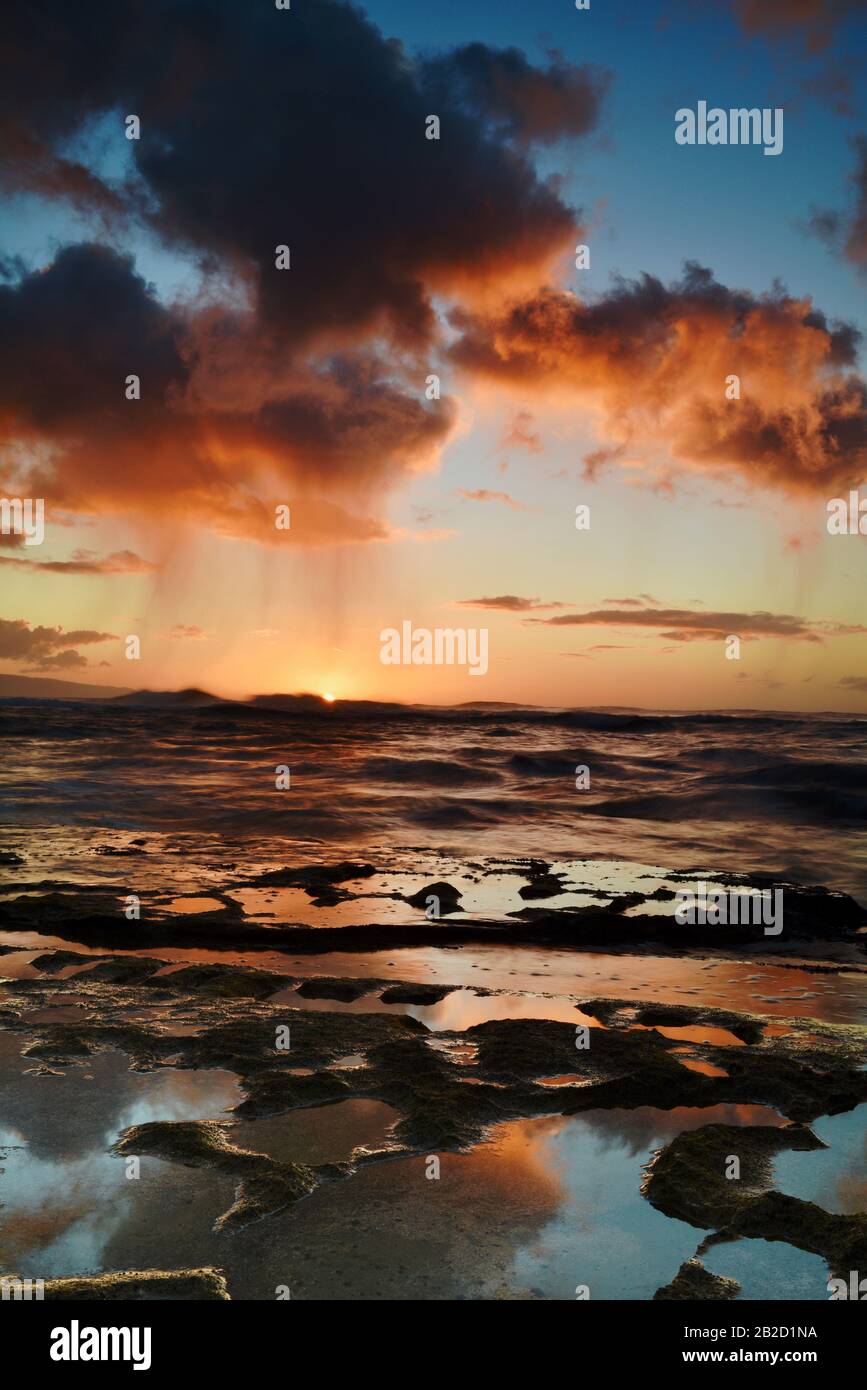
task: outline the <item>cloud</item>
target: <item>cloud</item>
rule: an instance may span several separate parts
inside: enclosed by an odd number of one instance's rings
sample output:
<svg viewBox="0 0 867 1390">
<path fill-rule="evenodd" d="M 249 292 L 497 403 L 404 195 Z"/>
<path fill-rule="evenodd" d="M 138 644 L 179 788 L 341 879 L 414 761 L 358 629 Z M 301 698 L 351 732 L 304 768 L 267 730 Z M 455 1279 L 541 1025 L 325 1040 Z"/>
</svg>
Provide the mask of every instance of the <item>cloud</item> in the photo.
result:
<svg viewBox="0 0 867 1390">
<path fill-rule="evenodd" d="M 279 540 L 311 545 L 389 539 L 383 499 L 415 472 L 432 465 L 456 422 L 453 401 L 426 402 L 423 383 L 442 339 L 439 299 L 481 304 L 491 292 L 538 283 L 576 235 L 581 213 L 565 205 L 555 179 L 539 177 L 527 154 L 529 144 L 585 136 L 596 126 L 609 77 L 597 68 L 573 66 L 554 53 L 538 68 L 517 52 L 472 45 L 422 62 L 379 32 L 359 10 L 335 0 L 310 0 L 288 12 L 218 0 L 206 7 L 164 0 L 94 1 L 85 9 L 57 0 L 20 6 L 3 30 L 7 80 L 0 94 L 1 178 L 8 190 L 33 192 L 79 212 L 88 210 L 126 246 L 142 226 L 204 277 L 206 300 L 165 306 L 126 257 L 98 244 L 62 247 L 52 265 L 31 273 L 7 260 L 0 297 L 0 333 L 15 345 L 0 356 L 0 414 L 5 434 L 44 460 L 32 473 L 52 502 L 76 514 L 151 510 L 276 544 L 268 499 L 293 504 L 293 529 Z M 88 132 L 96 125 L 110 148 L 102 163 L 88 154 Z M 126 402 L 122 385 L 129 373 L 141 377 L 141 400 Z M 125 114 L 141 117 L 140 140 L 124 140 Z M 440 120 L 440 140 L 425 138 L 430 113 Z M 290 247 L 290 269 L 277 269 L 276 248 Z M 105 173 L 124 160 L 130 167 L 118 178 Z"/>
<path fill-rule="evenodd" d="M 629 608 L 658 607 L 662 606 L 659 601 L 649 594 L 642 593 L 637 598 L 633 597 L 615 598 L 606 598 L 602 600 L 604 606 Z"/>
<path fill-rule="evenodd" d="M 202 628 L 194 624 L 184 624 L 178 623 L 171 628 L 168 634 L 170 638 L 178 640 L 192 640 L 199 641 L 206 640 L 208 635 Z"/>
<path fill-rule="evenodd" d="M 565 607 L 563 603 L 557 602 L 543 603 L 537 598 L 530 598 L 511 595 L 470 599 L 457 601 L 459 606 L 471 607 L 512 612 L 523 612 L 540 609 L 552 609 Z"/>
<path fill-rule="evenodd" d="M 39 561 L 27 559 L 7 557 L 0 557 L 0 563 L 49 573 L 100 575 L 107 574 L 142 573 L 154 571 L 159 567 L 128 550 L 123 550 L 101 558 L 86 551 L 75 551 L 72 559 L 65 561 Z"/>
<path fill-rule="evenodd" d="M 648 274 L 635 281 L 617 279 L 609 293 L 589 303 L 568 292 L 549 287 L 488 314 L 455 309 L 451 320 L 461 334 L 451 350 L 454 360 L 471 373 L 556 397 L 567 405 L 579 400 L 596 413 L 600 430 L 611 442 L 587 460 L 590 471 L 663 449 L 674 465 L 716 475 L 732 470 L 758 485 L 796 492 L 818 492 L 859 481 L 867 469 L 867 383 L 853 371 L 860 334 L 852 325 L 828 321 L 809 299 L 794 299 L 780 287 L 762 296 L 721 286 L 707 269 L 689 261 L 680 280 L 668 286 Z M 740 399 L 726 399 L 727 377 L 739 377 Z"/>
<path fill-rule="evenodd" d="M 827 637 L 867 634 L 867 626 L 808 620 L 792 616 L 767 613 L 709 612 L 685 609 L 646 609 L 626 611 L 617 607 L 578 613 L 563 614 L 548 618 L 528 618 L 527 623 L 551 626 L 621 626 L 653 629 L 667 640 L 682 642 L 701 640 L 721 640 L 733 634 L 747 640 L 760 637 L 778 637 L 819 643 Z"/>
<path fill-rule="evenodd" d="M 79 630 L 65 631 L 60 627 L 51 628 L 42 626 L 32 627 L 23 619 L 14 620 L 0 619 L 0 660 L 26 663 L 26 669 L 39 670 L 64 669 L 88 666 L 88 661 L 75 649 L 80 646 L 91 645 L 117 639 L 115 635 L 92 630 Z"/>
<path fill-rule="evenodd" d="M 7 115 L 0 122 L 0 180 L 9 194 L 28 193 L 63 201 L 78 212 L 97 212 L 105 224 L 126 214 L 127 202 L 123 194 L 109 187 L 83 163 L 65 158 L 55 153 L 44 143 L 16 125 Z"/>
<path fill-rule="evenodd" d="M 860 693 L 867 693 L 867 676 L 848 676 L 843 678 L 838 682 L 842 686 L 854 690 Z"/>
<path fill-rule="evenodd" d="M 374 358 L 336 357 L 319 367 L 282 365 L 277 342 L 268 348 L 253 326 L 228 322 L 222 317 L 184 317 L 162 306 L 128 259 L 96 244 L 65 247 L 50 266 L 0 290 L 0 411 L 8 435 L 39 450 L 27 483 L 30 495 L 46 497 L 52 506 L 93 513 L 144 509 L 203 523 L 227 533 L 275 544 L 282 540 L 313 544 L 386 538 L 389 529 L 378 519 L 355 510 L 431 461 L 451 430 L 454 412 L 448 400 L 425 405 L 421 389 L 412 395 L 387 379 Z M 274 505 L 292 503 L 292 531 L 276 530 Z M 140 377 L 140 400 L 126 400 L 124 384 L 129 373 Z M 12 463 L 0 467 L 0 485 L 10 482 Z M 331 489 L 343 494 L 339 501 L 318 495 Z"/>
<path fill-rule="evenodd" d="M 267 6 L 240 7 L 232 0 L 216 0 L 206 8 L 157 0 L 123 6 L 92 0 L 86 11 L 57 0 L 37 6 L 22 6 L 3 34 L 11 79 L 0 107 L 0 119 L 20 135 L 21 156 L 12 148 L 10 178 L 22 161 L 32 167 L 34 141 L 53 149 L 74 137 L 94 111 L 115 111 L 120 136 L 122 115 L 133 111 L 141 117 L 141 137 L 128 148 L 142 187 L 137 206 L 166 240 L 233 267 L 255 294 L 262 320 L 280 327 L 285 342 L 379 328 L 407 344 L 431 339 L 434 321 L 430 295 L 454 280 L 482 280 L 545 263 L 572 238 L 574 217 L 551 184 L 540 180 L 522 152 L 526 142 L 591 131 L 609 78 L 594 68 L 576 68 L 553 55 L 547 68 L 534 68 L 518 52 L 471 45 L 425 63 L 413 61 L 399 42 L 385 39 L 359 10 L 333 0 L 312 0 L 287 14 Z M 292 271 L 275 270 L 275 245 L 291 246 Z M 425 139 L 428 114 L 440 117 L 441 139 Z"/>
<path fill-rule="evenodd" d="M 808 220 L 808 229 L 859 268 L 867 268 L 867 137 L 859 136 L 853 142 L 856 153 L 855 168 L 848 178 L 853 187 L 852 207 L 845 212 L 831 210 L 813 209 Z"/>
<path fill-rule="evenodd" d="M 520 447 L 525 448 L 532 453 L 538 453 L 542 451 L 541 439 L 538 433 L 532 429 L 533 417 L 529 411 L 520 410 L 515 413 L 509 428 L 504 435 L 503 442 L 503 447 Z"/>
<path fill-rule="evenodd" d="M 579 66 L 568 63 L 558 51 L 550 49 L 548 67 L 535 69 L 518 49 L 495 50 L 482 43 L 472 43 L 425 64 L 424 77 L 438 102 L 455 102 L 478 119 L 487 121 L 494 130 L 520 142 L 549 144 L 561 138 L 585 135 L 598 125 L 602 102 L 612 79 L 610 72 L 590 64 Z"/>
<path fill-rule="evenodd" d="M 747 34 L 752 36 L 760 34 L 773 39 L 796 37 L 802 39 L 811 51 L 820 51 L 831 41 L 835 28 L 849 17 L 863 12 L 863 0 L 727 0 L 732 6 L 736 19 Z"/>
<path fill-rule="evenodd" d="M 532 510 L 525 504 L 521 503 L 505 492 L 486 489 L 469 490 L 460 488 L 456 490 L 458 494 L 468 500 L 484 502 L 499 502 L 511 508 L 523 511 Z"/>
</svg>

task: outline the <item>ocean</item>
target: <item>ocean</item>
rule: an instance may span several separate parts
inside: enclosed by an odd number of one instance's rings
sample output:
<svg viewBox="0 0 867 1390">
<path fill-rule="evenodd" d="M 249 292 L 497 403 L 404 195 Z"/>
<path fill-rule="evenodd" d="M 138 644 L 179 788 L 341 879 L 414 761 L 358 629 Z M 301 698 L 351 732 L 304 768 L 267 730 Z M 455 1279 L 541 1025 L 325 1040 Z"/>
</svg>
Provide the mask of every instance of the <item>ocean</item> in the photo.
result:
<svg viewBox="0 0 867 1390">
<path fill-rule="evenodd" d="M 149 883 L 161 873 L 177 874 L 176 851 L 181 844 L 190 881 L 232 856 L 246 855 L 251 864 L 285 863 L 287 855 L 350 856 L 359 852 L 394 865 L 408 849 L 440 850 L 458 859 L 489 856 L 636 861 L 672 869 L 770 875 L 844 891 L 867 903 L 867 719 L 858 716 L 531 709 L 509 706 L 432 709 L 342 705 L 296 710 L 228 703 L 162 709 L 103 703 L 50 701 L 0 703 L 0 824 L 5 849 L 23 848 L 41 876 L 88 880 L 111 873 L 112 865 L 96 853 L 136 830 L 144 839 L 139 869 Z M 288 787 L 276 790 L 277 768 L 289 768 Z"/>
</svg>

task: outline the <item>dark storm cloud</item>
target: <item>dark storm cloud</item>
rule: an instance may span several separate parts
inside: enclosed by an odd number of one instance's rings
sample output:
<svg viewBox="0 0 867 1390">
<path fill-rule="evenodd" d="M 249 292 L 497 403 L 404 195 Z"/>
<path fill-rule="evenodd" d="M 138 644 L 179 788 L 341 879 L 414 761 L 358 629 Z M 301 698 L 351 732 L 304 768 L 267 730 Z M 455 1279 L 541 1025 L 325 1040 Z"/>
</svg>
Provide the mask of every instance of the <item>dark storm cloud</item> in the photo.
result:
<svg viewBox="0 0 867 1390">
<path fill-rule="evenodd" d="M 456 103 L 517 141 L 548 144 L 561 138 L 581 136 L 597 127 L 601 105 L 611 81 L 611 74 L 593 65 L 570 65 L 557 51 L 550 51 L 548 67 L 536 69 L 518 49 L 495 50 L 477 41 L 426 63 L 423 76 L 432 93 L 447 106 Z"/>
<path fill-rule="evenodd" d="M 28 669 L 46 670 L 87 667 L 88 661 L 75 649 L 80 646 L 97 644 L 116 639 L 113 634 L 90 630 L 64 631 L 61 627 L 51 628 L 43 626 L 31 627 L 24 619 L 12 620 L 0 619 L 0 660 L 26 663 Z"/>
<path fill-rule="evenodd" d="M 64 249 L 50 267 L 0 289 L 0 416 L 7 437 L 53 447 L 60 461 L 35 464 L 27 482 L 33 496 L 44 496 L 51 506 L 101 511 L 143 505 L 161 515 L 207 521 L 225 531 L 275 543 L 274 509 L 261 493 L 278 503 L 331 482 L 350 494 L 393 484 L 432 453 L 449 431 L 453 414 L 448 400 L 425 405 L 420 390 L 412 395 L 379 374 L 376 359 L 337 358 L 314 368 L 282 362 L 254 325 L 183 315 L 160 304 L 129 260 L 102 246 L 82 245 Z M 379 521 L 314 497 L 298 506 L 293 537 L 303 543 L 384 538 Z M 125 398 L 127 376 L 140 377 L 140 400 Z M 0 463 L 0 486 L 11 481 L 11 464 Z"/>
<path fill-rule="evenodd" d="M 513 50 L 498 52 L 477 44 L 427 65 L 413 63 L 397 41 L 387 41 L 358 10 L 329 0 L 312 0 L 289 11 L 218 0 L 205 4 L 139 3 L 75 6 L 52 0 L 16 12 L 5 42 L 14 76 L 0 113 L 23 147 L 73 134 L 94 111 L 116 109 L 120 141 L 124 113 L 141 117 L 141 139 L 129 144 L 154 204 L 152 218 L 165 237 L 227 260 L 259 288 L 261 315 L 297 343 L 325 332 L 357 332 L 379 323 L 408 344 L 427 341 L 434 327 L 429 293 L 455 281 L 478 281 L 545 263 L 571 239 L 576 219 L 551 186 L 540 181 L 518 147 L 524 139 L 583 134 L 594 126 L 606 83 L 603 75 L 553 60 L 547 69 L 535 69 Z M 276 271 L 273 258 L 278 244 L 291 247 L 292 271 Z M 434 113 L 441 121 L 441 140 L 425 139 L 425 118 Z M 46 180 L 47 193 L 60 178 L 56 170 Z"/>
<path fill-rule="evenodd" d="M 171 317 L 135 273 L 130 260 L 96 244 L 65 247 L 47 270 L 25 276 L 18 284 L 0 286 L 0 402 L 22 428 L 50 433 L 59 428 L 73 428 L 79 423 L 100 421 L 107 431 L 115 424 L 131 424 L 122 386 L 126 375 L 135 371 L 146 383 L 138 423 L 162 409 L 168 395 L 183 389 L 187 376 Z"/>
<path fill-rule="evenodd" d="M 7 119 L 0 130 L 0 180 L 8 193 L 31 193 L 64 201 L 77 210 L 98 212 L 107 223 L 125 212 L 125 201 L 122 193 L 110 188 L 80 161 L 66 159 L 52 152 L 51 148 Z"/>
<path fill-rule="evenodd" d="M 30 191 L 95 214 L 127 242 L 141 222 L 209 273 L 210 308 L 164 306 L 123 256 L 91 244 L 66 248 L 39 274 L 4 261 L 0 271 L 0 338 L 0 416 L 5 437 L 50 449 L 29 480 L 54 506 L 109 511 L 151 500 L 163 510 L 273 543 L 273 504 L 301 497 L 289 539 L 303 543 L 386 538 L 390 532 L 376 512 L 382 492 L 434 458 L 455 421 L 452 401 L 426 402 L 423 385 L 440 336 L 432 300 L 443 293 L 473 304 L 489 289 L 536 283 L 576 233 L 576 215 L 528 161 L 526 143 L 584 134 L 594 126 L 608 78 L 553 56 L 538 70 L 517 54 L 477 46 L 424 63 L 381 34 L 359 10 L 335 0 L 309 0 L 286 11 L 227 0 L 89 0 L 88 5 L 23 0 L 4 22 L 3 57 L 8 80 L 0 90 L 1 177 L 10 191 Z M 136 175 L 105 183 L 78 140 L 97 119 L 117 142 L 104 167 L 127 155 Z M 214 306 L 214 296 L 227 282 L 245 291 L 246 312 Z M 122 382 L 129 373 L 141 377 L 141 400 L 125 401 Z M 141 139 L 125 140 L 124 118 L 140 117 Z M 440 118 L 440 140 L 425 139 L 427 118 Z M 275 266 L 277 246 L 290 247 L 290 269 Z"/>
</svg>

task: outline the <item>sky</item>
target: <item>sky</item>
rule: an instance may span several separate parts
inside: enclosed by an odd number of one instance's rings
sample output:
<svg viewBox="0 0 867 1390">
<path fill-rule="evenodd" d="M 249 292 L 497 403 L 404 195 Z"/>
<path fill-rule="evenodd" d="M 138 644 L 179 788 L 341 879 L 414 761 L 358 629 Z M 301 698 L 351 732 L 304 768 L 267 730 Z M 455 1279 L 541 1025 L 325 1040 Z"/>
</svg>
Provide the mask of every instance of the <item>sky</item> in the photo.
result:
<svg viewBox="0 0 867 1390">
<path fill-rule="evenodd" d="M 17 6 L 4 47 L 0 107 L 0 175 L 6 212 L 0 237 L 0 497 L 45 500 L 43 543 L 0 534 L 0 672 L 127 687 L 203 687 L 232 697 L 280 691 L 433 703 L 499 699 L 551 705 L 867 710 L 864 535 L 828 533 L 831 499 L 867 498 L 867 392 L 863 343 L 867 278 L 866 5 L 860 0 L 705 0 L 705 4 L 484 0 L 373 0 L 368 4 L 139 0 L 74 7 L 48 0 Z M 383 664 L 382 632 L 403 625 L 487 632 L 486 672 L 459 665 Z M 697 106 L 781 110 L 784 146 L 677 143 L 677 112 Z"/>
</svg>

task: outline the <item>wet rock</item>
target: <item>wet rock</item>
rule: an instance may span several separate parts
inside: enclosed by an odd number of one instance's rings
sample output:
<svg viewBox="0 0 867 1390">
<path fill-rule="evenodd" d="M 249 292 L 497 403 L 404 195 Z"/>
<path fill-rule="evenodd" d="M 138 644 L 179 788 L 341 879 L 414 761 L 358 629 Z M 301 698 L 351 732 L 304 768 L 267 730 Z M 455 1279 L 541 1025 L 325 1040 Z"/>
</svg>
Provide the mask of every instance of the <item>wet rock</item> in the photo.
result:
<svg viewBox="0 0 867 1390">
<path fill-rule="evenodd" d="M 420 1038 L 407 1038 L 400 1042 L 390 1041 L 368 1052 L 366 1074 L 358 1080 L 368 1091 L 401 1111 L 402 1117 L 393 1131 L 394 1142 L 411 1152 L 420 1150 L 467 1149 L 483 1137 L 486 1127 L 507 1115 L 499 1093 L 494 1087 L 461 1085 L 459 1068 L 451 1059 L 433 1050 Z"/>
<path fill-rule="evenodd" d="M 684 1024 L 684 1006 L 650 1004 L 638 1006 L 634 1021 L 649 1027 L 664 1026 L 684 1027 L 705 1024 L 724 1029 L 746 1044 L 755 1044 L 761 1042 L 765 1025 L 763 1020 L 747 1018 L 743 1015 L 709 1007 L 689 1008 L 689 1024 Z"/>
<path fill-rule="evenodd" d="M 439 1002 L 454 990 L 455 986 L 437 986 L 420 983 L 408 983 L 389 986 L 379 995 L 382 1001 L 388 1003 L 404 1003 L 420 1005 L 431 1005 Z"/>
<path fill-rule="evenodd" d="M 93 1055 L 97 1048 L 89 1041 L 78 1035 L 77 1031 L 56 1025 L 51 1031 L 51 1036 L 39 1039 L 22 1050 L 22 1057 L 51 1061 L 57 1064 L 66 1065 L 75 1060 Z"/>
<path fill-rule="evenodd" d="M 92 1276 L 79 1276 L 44 1280 L 44 1301 L 53 1301 L 170 1300 L 174 1301 L 207 1300 L 230 1300 L 225 1277 L 221 1270 L 211 1267 L 176 1271 L 151 1270 L 115 1272 Z M 17 1276 L 0 1275 L 0 1281 Z"/>
<path fill-rule="evenodd" d="M 128 1056 L 136 1068 L 141 1069 L 155 1065 L 161 1056 L 166 1055 L 176 1040 L 164 1038 L 132 1023 L 87 1020 L 73 1024 L 39 1024 L 36 1041 L 23 1049 L 22 1055 L 48 1061 L 58 1065 L 69 1065 L 93 1054 L 104 1048 L 120 1050 Z"/>
<path fill-rule="evenodd" d="M 258 1018 L 238 1018 L 207 1027 L 194 1036 L 173 1039 L 173 1045 L 186 1066 L 225 1067 L 238 1073 L 248 1086 L 274 1072 L 285 1073 L 287 1066 L 304 1066 L 319 1071 L 344 1056 L 361 1053 L 389 1041 L 401 1041 L 427 1034 L 424 1025 L 412 1018 L 391 1015 L 316 1011 L 299 1011 L 286 1007 L 269 1006 Z M 277 1047 L 278 1029 L 290 1027 L 290 1047 L 285 1051 Z"/>
<path fill-rule="evenodd" d="M 437 881 L 418 890 L 415 894 L 405 897 L 405 901 L 413 906 L 423 909 L 427 909 L 430 897 L 435 897 L 438 901 L 440 914 L 449 914 L 463 910 L 460 905 L 461 892 L 451 884 L 446 881 Z"/>
<path fill-rule="evenodd" d="M 561 875 L 549 873 L 541 875 L 519 889 L 519 895 L 522 899 L 529 900 L 544 899 L 561 895 L 565 890 Z"/>
<path fill-rule="evenodd" d="M 670 1284 L 662 1287 L 653 1296 L 654 1300 L 731 1300 L 738 1296 L 741 1286 L 736 1280 L 716 1275 L 706 1269 L 699 1259 L 694 1258 L 682 1264 L 677 1274 Z"/>
<path fill-rule="evenodd" d="M 284 1071 L 249 1080 L 247 1097 L 236 1108 L 234 1113 L 243 1118 L 258 1118 L 298 1109 L 334 1103 L 351 1097 L 354 1089 L 345 1075 L 331 1071 L 323 1071 L 307 1076 Z"/>
<path fill-rule="evenodd" d="M 55 974 L 68 967 L 77 965 L 92 964 L 101 958 L 68 951 L 56 950 L 34 957 L 31 961 L 31 965 L 42 973 L 47 974 Z"/>
<path fill-rule="evenodd" d="M 275 1214 L 311 1192 L 317 1183 L 314 1170 L 299 1164 L 278 1162 L 266 1155 L 235 1147 L 226 1136 L 225 1126 L 209 1121 L 170 1122 L 156 1121 L 131 1127 L 113 1144 L 113 1151 L 121 1155 L 135 1154 L 155 1157 L 191 1167 L 208 1167 L 227 1173 L 239 1180 L 235 1203 L 215 1221 L 214 1231 L 240 1229 L 255 1221 Z"/>
<path fill-rule="evenodd" d="M 661 1150 L 648 1167 L 642 1190 L 650 1202 L 664 1213 L 714 1233 L 700 1245 L 699 1254 L 719 1241 L 745 1237 L 784 1241 L 825 1258 L 837 1275 L 867 1263 L 867 1213 L 847 1214 L 829 1213 L 814 1203 L 791 1197 L 772 1189 L 774 1155 L 781 1150 L 824 1148 L 823 1144 L 807 1126 L 796 1124 L 782 1127 L 712 1125 L 681 1134 Z M 731 1156 L 736 1156 L 740 1164 L 740 1179 L 725 1177 Z"/>
<path fill-rule="evenodd" d="M 247 968 L 216 965 L 189 965 L 152 981 L 155 986 L 177 992 L 201 993 L 219 998 L 264 998 L 293 982 L 288 978 L 274 973 Z"/>
<path fill-rule="evenodd" d="M 162 961 L 135 956 L 100 958 L 93 967 L 82 973 L 80 981 L 76 978 L 76 986 L 97 981 L 109 983 L 125 984 L 144 981 L 153 975 L 161 968 Z"/>
<path fill-rule="evenodd" d="M 305 981 L 297 987 L 296 993 L 306 998 L 321 999 L 331 999 L 344 1002 L 351 1002 L 371 992 L 376 982 L 363 980 L 335 978 L 319 978 Z"/>
<path fill-rule="evenodd" d="M 349 861 L 343 861 L 334 865 L 310 865 L 293 868 L 288 867 L 265 872 L 245 881 L 250 885 L 267 886 L 295 886 L 303 888 L 314 895 L 338 883 L 373 876 L 377 871 L 374 866 L 364 863 Z"/>
</svg>

